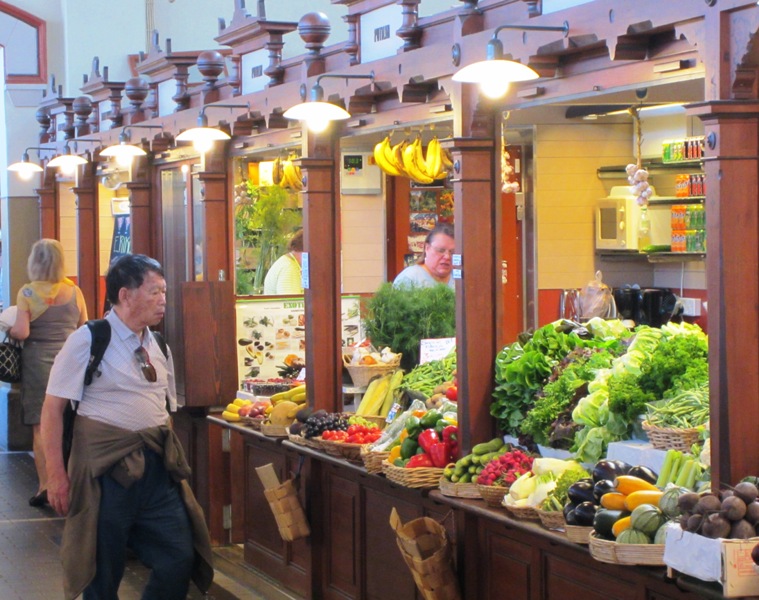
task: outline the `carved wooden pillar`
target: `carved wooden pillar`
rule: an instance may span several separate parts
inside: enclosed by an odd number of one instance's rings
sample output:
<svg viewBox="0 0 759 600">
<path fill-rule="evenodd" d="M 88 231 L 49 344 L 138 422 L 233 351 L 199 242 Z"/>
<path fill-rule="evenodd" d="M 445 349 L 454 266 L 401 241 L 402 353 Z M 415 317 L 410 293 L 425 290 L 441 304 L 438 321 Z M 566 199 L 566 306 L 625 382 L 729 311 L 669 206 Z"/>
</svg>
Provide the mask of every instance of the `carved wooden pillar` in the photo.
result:
<svg viewBox="0 0 759 600">
<path fill-rule="evenodd" d="M 396 31 L 396 35 L 405 42 L 401 50 L 404 52 L 419 48 L 422 31 L 418 24 L 418 7 L 420 0 L 398 0 L 398 4 L 402 5 L 402 23 L 401 28 Z"/>
<path fill-rule="evenodd" d="M 469 452 L 476 442 L 492 438 L 494 431 L 494 423 L 489 411 L 494 373 L 495 356 L 500 349 L 498 334 L 500 327 L 501 288 L 500 281 L 500 195 L 495 188 L 495 145 L 492 138 L 453 138 L 442 142 L 443 147 L 451 150 L 455 170 L 453 183 L 455 203 L 454 216 L 457 254 L 461 256 L 461 279 L 456 281 L 457 369 L 459 387 L 459 418 L 463 452 Z"/>
<path fill-rule="evenodd" d="M 76 137 L 87 135 L 91 133 L 91 126 L 89 122 L 89 118 L 93 111 L 93 107 L 91 99 L 87 96 L 80 96 L 74 99 L 72 106 L 73 111 L 76 116 L 74 124 Z"/>
<path fill-rule="evenodd" d="M 282 34 L 276 30 L 271 30 L 269 33 L 270 37 L 264 46 L 268 51 L 269 64 L 264 71 L 264 74 L 269 77 L 269 86 L 278 85 L 282 83 L 285 71 L 282 65 L 282 51 L 284 43 Z"/>
<path fill-rule="evenodd" d="M 756 472 L 756 458 L 759 454 L 759 438 L 755 431 L 759 416 L 759 404 L 750 390 L 759 390 L 759 371 L 755 368 L 759 355 L 759 323 L 756 317 L 756 308 L 759 303 L 759 168 L 759 102 L 720 101 L 693 105 L 688 113 L 698 115 L 704 123 L 707 142 L 705 164 L 707 237 L 709 245 L 706 261 L 709 315 L 708 319 L 712 456 L 712 486 L 736 482 L 745 476 Z"/>
<path fill-rule="evenodd" d="M 303 199 L 304 252 L 308 254 L 308 266 L 309 288 L 304 290 L 305 300 L 307 385 L 309 390 L 309 399 L 315 409 L 342 410 L 341 302 L 340 249 L 340 197 L 336 187 L 335 162 L 333 156 L 326 158 L 303 158 L 296 161 L 306 181 Z"/>
<path fill-rule="evenodd" d="M 149 93 L 150 89 L 148 81 L 142 77 L 134 77 L 129 79 L 125 82 L 124 93 L 132 107 L 128 111 L 128 124 L 134 124 L 146 120 L 147 116 L 143 104 Z"/>
<path fill-rule="evenodd" d="M 38 141 L 41 143 L 45 143 L 51 140 L 49 132 L 51 123 L 51 119 L 47 110 L 42 107 L 35 112 L 35 117 L 41 128 L 41 129 L 38 133 Z"/>
<path fill-rule="evenodd" d="M 52 181 L 43 181 L 44 186 L 35 190 L 39 200 L 40 218 L 40 236 L 43 238 L 60 239 L 60 230 L 59 205 L 54 174 L 49 177 Z"/>
<path fill-rule="evenodd" d="M 300 36 L 303 40 L 308 51 L 304 60 L 305 70 L 304 76 L 308 77 L 321 74 L 325 72 L 325 57 L 320 54 L 325 42 L 329 36 L 331 29 L 329 21 L 322 13 L 312 12 L 305 15 L 301 18 L 298 24 L 298 31 Z"/>
<path fill-rule="evenodd" d="M 133 181 L 125 184 L 129 191 L 130 201 L 131 237 L 131 252 L 154 256 L 156 252 L 153 243 L 153 219 L 151 213 L 151 184 L 144 181 Z"/>
<path fill-rule="evenodd" d="M 231 254 L 229 243 L 231 236 L 229 229 L 230 222 L 226 190 L 227 174 L 223 171 L 209 172 L 205 171 L 198 174 L 201 187 L 201 196 L 203 225 L 202 232 L 203 238 L 201 242 L 203 249 L 203 281 L 219 281 L 219 272 L 224 271 L 226 280 L 231 278 L 230 258 Z"/>
<path fill-rule="evenodd" d="M 98 313 L 98 307 L 102 306 L 99 288 L 99 252 L 98 219 L 99 215 L 97 178 L 95 176 L 95 165 L 90 162 L 81 169 L 77 185 L 72 189 L 76 197 L 78 256 L 78 285 L 82 291 L 90 318 L 94 318 Z"/>
<path fill-rule="evenodd" d="M 343 20 L 348 24 L 348 38 L 343 49 L 350 56 L 350 65 L 354 65 L 359 64 L 360 60 L 358 54 L 360 50 L 360 46 L 358 36 L 358 26 L 360 19 L 360 14 L 350 14 L 343 17 Z"/>
</svg>

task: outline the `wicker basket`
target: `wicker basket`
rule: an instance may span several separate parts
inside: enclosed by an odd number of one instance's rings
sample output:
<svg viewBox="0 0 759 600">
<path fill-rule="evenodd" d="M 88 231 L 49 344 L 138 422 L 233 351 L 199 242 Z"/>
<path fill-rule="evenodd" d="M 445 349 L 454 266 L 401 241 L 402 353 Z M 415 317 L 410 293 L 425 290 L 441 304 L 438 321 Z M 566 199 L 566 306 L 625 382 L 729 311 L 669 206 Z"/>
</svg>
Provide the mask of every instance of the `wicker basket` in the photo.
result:
<svg viewBox="0 0 759 600">
<path fill-rule="evenodd" d="M 593 532 L 589 537 L 589 548 L 591 556 L 598 561 L 612 564 L 631 565 L 664 566 L 664 544 L 620 544 L 616 542 L 602 539 Z"/>
<path fill-rule="evenodd" d="M 547 511 L 538 509 L 537 511 L 541 524 L 547 529 L 564 531 L 566 524 L 563 513 L 562 511 Z"/>
<path fill-rule="evenodd" d="M 388 480 L 405 487 L 426 489 L 437 488 L 444 469 L 431 467 L 408 468 L 391 465 L 386 459 L 382 463 L 383 472 Z"/>
<path fill-rule="evenodd" d="M 370 446 L 366 446 L 361 448 L 361 458 L 368 474 L 382 474 L 383 471 L 382 466 L 382 462 L 388 459 L 390 452 L 378 451 L 370 450 Z"/>
<path fill-rule="evenodd" d="M 642 426 L 654 448 L 665 450 L 671 449 L 689 452 L 694 443 L 698 442 L 700 437 L 699 430 L 695 428 L 680 429 L 676 428 L 662 428 L 651 425 L 647 421 L 643 421 Z"/>
<path fill-rule="evenodd" d="M 258 418 L 245 417 L 241 417 L 240 422 L 249 427 L 260 432 L 262 423 L 266 420 L 262 417 Z"/>
<path fill-rule="evenodd" d="M 320 439 L 321 446 L 325 451 L 328 454 L 356 462 L 361 462 L 361 449 L 367 444 L 359 444 Z"/>
<path fill-rule="evenodd" d="M 573 543 L 584 544 L 589 544 L 589 537 L 594 528 L 587 526 L 565 525 L 565 531 L 567 539 Z"/>
<path fill-rule="evenodd" d="M 352 365 L 346 355 L 343 355 L 344 364 L 350 375 L 355 387 L 366 387 L 372 379 L 377 376 L 381 376 L 394 371 L 398 369 L 400 363 L 401 355 L 399 354 L 397 359 L 392 363 L 383 363 L 372 365 Z"/>
<path fill-rule="evenodd" d="M 288 437 L 288 432 L 287 427 L 276 425 L 269 423 L 265 422 L 261 424 L 261 433 L 269 437 Z"/>
<path fill-rule="evenodd" d="M 540 521 L 537 509 L 535 507 L 527 506 L 519 506 L 507 505 L 503 505 L 512 517 L 519 520 L 523 520 Z"/>
<path fill-rule="evenodd" d="M 482 499 L 476 483 L 454 483 L 442 476 L 439 481 L 439 489 L 444 496 L 454 497 L 476 499 Z"/>
<path fill-rule="evenodd" d="M 361 415 L 362 418 L 377 426 L 380 430 L 384 429 L 387 424 L 386 417 L 375 415 Z"/>
<path fill-rule="evenodd" d="M 509 491 L 509 487 L 501 486 L 493 486 L 479 485 L 478 483 L 477 488 L 480 495 L 489 507 L 498 508 L 503 508 L 503 504 L 502 504 L 504 497 Z"/>
<path fill-rule="evenodd" d="M 321 445 L 311 439 L 305 438 L 304 436 L 297 434 L 293 434 L 288 431 L 288 437 L 289 441 L 299 445 L 316 449 L 321 449 Z"/>
</svg>

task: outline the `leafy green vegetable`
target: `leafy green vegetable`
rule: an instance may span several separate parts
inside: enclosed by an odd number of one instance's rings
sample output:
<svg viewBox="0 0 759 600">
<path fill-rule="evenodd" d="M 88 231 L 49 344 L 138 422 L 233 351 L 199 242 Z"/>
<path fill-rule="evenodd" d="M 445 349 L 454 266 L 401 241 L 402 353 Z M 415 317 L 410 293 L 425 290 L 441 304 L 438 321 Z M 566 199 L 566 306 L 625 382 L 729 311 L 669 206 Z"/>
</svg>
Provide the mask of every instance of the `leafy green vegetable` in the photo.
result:
<svg viewBox="0 0 759 600">
<path fill-rule="evenodd" d="M 374 295 L 364 301 L 364 326 L 368 337 L 376 347 L 390 347 L 393 351 L 403 353 L 401 365 L 407 372 L 419 363 L 419 344 L 421 339 L 430 338 L 452 337 L 456 334 L 455 317 L 455 294 L 448 286 L 440 285 L 431 287 L 409 286 L 399 289 L 388 282 L 381 285 Z"/>
<path fill-rule="evenodd" d="M 646 404 L 655 401 L 656 397 L 651 392 L 644 392 L 638 384 L 638 377 L 630 373 L 624 373 L 619 375 L 614 375 L 610 378 L 608 383 L 609 393 L 609 410 L 622 416 L 632 425 L 639 415 L 644 414 L 646 410 Z"/>
<path fill-rule="evenodd" d="M 678 382 L 684 377 L 684 381 L 691 381 L 703 374 L 708 354 L 708 343 L 698 335 L 676 335 L 664 339 L 641 367 L 641 372 L 639 384 L 643 391 L 653 394 L 653 400 L 669 397 L 667 393 L 677 384 L 678 389 L 683 389 Z M 690 367 L 690 373 L 686 375 Z"/>
<path fill-rule="evenodd" d="M 567 493 L 570 486 L 580 480 L 591 476 L 584 468 L 578 466 L 567 469 L 562 473 L 556 481 L 556 486 L 540 507 L 544 510 L 553 511 L 561 511 L 567 500 Z"/>
</svg>

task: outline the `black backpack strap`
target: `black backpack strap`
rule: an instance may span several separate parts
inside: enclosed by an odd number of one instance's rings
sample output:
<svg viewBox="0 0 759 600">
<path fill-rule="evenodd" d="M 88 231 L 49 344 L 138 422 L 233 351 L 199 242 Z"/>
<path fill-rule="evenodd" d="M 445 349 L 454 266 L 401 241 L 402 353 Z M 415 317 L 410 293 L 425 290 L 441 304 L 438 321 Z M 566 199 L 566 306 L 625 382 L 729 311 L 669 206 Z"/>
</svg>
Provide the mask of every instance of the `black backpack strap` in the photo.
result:
<svg viewBox="0 0 759 600">
<path fill-rule="evenodd" d="M 152 335 L 159 346 L 164 356 L 168 359 L 168 350 L 167 345 L 165 339 L 161 333 L 157 331 L 151 331 Z"/>
<path fill-rule="evenodd" d="M 86 324 L 90 330 L 92 335 L 92 339 L 90 356 L 85 373 L 84 382 L 85 385 L 90 385 L 109 344 L 111 336 L 111 327 L 109 322 L 105 319 L 99 319 L 95 320 L 89 320 Z"/>
</svg>

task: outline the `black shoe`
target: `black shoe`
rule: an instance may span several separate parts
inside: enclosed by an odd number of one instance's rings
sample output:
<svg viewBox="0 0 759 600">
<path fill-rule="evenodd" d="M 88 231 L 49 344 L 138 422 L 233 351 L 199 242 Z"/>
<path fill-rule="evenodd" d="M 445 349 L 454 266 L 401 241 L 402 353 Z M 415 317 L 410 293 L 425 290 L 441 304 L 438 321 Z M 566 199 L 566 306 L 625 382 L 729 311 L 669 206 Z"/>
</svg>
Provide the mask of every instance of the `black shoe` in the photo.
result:
<svg viewBox="0 0 759 600">
<path fill-rule="evenodd" d="M 48 503 L 47 494 L 47 490 L 43 490 L 32 497 L 31 497 L 29 501 L 29 505 L 33 507 L 41 507 Z"/>
</svg>

